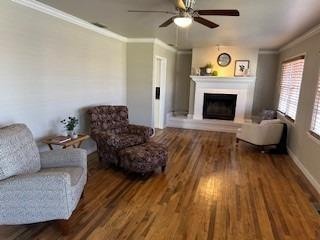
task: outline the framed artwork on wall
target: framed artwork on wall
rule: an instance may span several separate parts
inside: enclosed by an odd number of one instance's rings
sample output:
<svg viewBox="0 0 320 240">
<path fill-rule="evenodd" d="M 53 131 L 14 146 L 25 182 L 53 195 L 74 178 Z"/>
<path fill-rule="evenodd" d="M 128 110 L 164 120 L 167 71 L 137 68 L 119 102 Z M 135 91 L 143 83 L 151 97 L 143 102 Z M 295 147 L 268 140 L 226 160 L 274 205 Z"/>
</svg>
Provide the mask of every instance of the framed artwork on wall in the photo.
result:
<svg viewBox="0 0 320 240">
<path fill-rule="evenodd" d="M 236 59 L 235 64 L 234 76 L 239 77 L 243 76 L 247 76 L 248 74 L 249 69 L 250 65 L 250 61 L 248 60 L 237 60 Z"/>
</svg>

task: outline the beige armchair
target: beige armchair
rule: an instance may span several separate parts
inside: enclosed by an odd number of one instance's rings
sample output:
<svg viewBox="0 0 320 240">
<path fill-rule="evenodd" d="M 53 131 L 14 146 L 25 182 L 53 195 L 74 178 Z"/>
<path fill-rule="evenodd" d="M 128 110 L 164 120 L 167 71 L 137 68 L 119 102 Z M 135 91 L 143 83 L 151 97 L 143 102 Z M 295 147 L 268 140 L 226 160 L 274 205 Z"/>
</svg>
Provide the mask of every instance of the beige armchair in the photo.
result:
<svg viewBox="0 0 320 240">
<path fill-rule="evenodd" d="M 274 120 L 264 120 L 259 124 L 252 123 L 248 124 L 245 124 L 238 130 L 237 135 L 237 142 L 242 141 L 258 146 L 264 147 L 265 146 L 278 145 L 280 142 L 284 126 L 280 119 L 276 119 Z"/>
</svg>

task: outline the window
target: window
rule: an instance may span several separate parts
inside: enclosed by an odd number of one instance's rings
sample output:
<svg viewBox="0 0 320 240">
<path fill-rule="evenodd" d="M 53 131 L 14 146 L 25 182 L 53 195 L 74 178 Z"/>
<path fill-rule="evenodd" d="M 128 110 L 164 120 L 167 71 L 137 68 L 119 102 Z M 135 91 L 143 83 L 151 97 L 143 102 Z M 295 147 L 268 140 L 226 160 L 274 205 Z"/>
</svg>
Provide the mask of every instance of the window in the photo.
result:
<svg viewBox="0 0 320 240">
<path fill-rule="evenodd" d="M 317 89 L 315 102 L 314 107 L 313 118 L 311 128 L 311 132 L 317 136 L 318 137 L 320 137 L 320 71 L 319 73 L 319 80 Z"/>
<path fill-rule="evenodd" d="M 304 56 L 301 56 L 285 62 L 282 65 L 281 79 L 280 90 L 280 96 L 278 110 L 289 118 L 295 121 L 299 98 L 301 83 L 303 75 L 304 63 Z"/>
</svg>

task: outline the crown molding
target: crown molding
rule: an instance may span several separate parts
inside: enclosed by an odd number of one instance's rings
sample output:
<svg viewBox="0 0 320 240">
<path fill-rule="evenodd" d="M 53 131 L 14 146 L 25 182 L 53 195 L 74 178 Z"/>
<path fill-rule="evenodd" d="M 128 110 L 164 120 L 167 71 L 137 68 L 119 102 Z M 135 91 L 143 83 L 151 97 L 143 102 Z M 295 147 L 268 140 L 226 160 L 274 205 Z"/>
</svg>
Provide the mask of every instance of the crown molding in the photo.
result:
<svg viewBox="0 0 320 240">
<path fill-rule="evenodd" d="M 259 50 L 258 54 L 276 54 L 274 55 L 279 54 L 279 51 L 275 50 Z"/>
<path fill-rule="evenodd" d="M 24 6 L 38 11 L 43 13 L 60 19 L 84 28 L 105 36 L 111 38 L 127 43 L 151 43 L 156 44 L 168 50 L 176 52 L 176 49 L 168 45 L 162 41 L 156 38 L 128 38 L 119 34 L 113 32 L 109 30 L 100 28 L 86 21 L 72 15 L 59 10 L 43 3 L 39 2 L 35 0 L 10 0 L 13 2 Z"/>
<path fill-rule="evenodd" d="M 159 39 L 155 38 L 128 38 L 127 42 L 130 43 L 150 43 L 155 44 L 161 47 L 173 52 L 177 52 L 177 50 L 175 48 L 170 46 Z"/>
<path fill-rule="evenodd" d="M 170 46 L 159 39 L 156 38 L 154 42 L 156 44 L 159 46 L 164 48 L 168 50 L 173 52 L 177 52 L 177 50 L 173 47 Z"/>
<path fill-rule="evenodd" d="M 192 50 L 179 50 L 178 49 L 177 54 L 186 55 L 192 55 Z"/>
<path fill-rule="evenodd" d="M 129 43 L 155 43 L 155 38 L 128 38 L 127 41 Z"/>
<path fill-rule="evenodd" d="M 280 48 L 279 52 L 281 52 L 290 48 L 291 48 L 296 45 L 314 36 L 319 33 L 320 33 L 320 24 L 312 28 L 308 31 L 299 37 L 293 40 L 287 44 Z"/>
<path fill-rule="evenodd" d="M 52 7 L 34 0 L 11 0 L 11 1 L 24 6 L 52 16 L 84 28 L 114 39 L 119 40 L 123 42 L 127 42 L 127 38 L 123 36 L 110 31 L 109 30 L 100 28 L 88 22 L 69 14 Z"/>
</svg>

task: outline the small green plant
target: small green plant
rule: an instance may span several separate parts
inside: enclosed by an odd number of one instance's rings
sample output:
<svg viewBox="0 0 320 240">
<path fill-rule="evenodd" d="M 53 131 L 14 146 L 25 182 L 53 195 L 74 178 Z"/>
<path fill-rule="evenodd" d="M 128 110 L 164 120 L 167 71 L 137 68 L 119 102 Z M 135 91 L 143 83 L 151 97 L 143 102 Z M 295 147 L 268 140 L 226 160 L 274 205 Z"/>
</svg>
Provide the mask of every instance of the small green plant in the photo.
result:
<svg viewBox="0 0 320 240">
<path fill-rule="evenodd" d="M 207 63 L 205 67 L 205 68 L 209 68 L 212 69 L 213 68 L 213 64 L 211 63 Z"/>
<path fill-rule="evenodd" d="M 68 119 L 64 119 L 61 121 L 59 121 L 63 124 L 67 131 L 73 131 L 79 123 L 79 120 L 75 117 L 68 117 Z"/>
<path fill-rule="evenodd" d="M 217 72 L 216 70 L 212 72 L 212 76 L 218 76 L 218 70 Z"/>
</svg>

